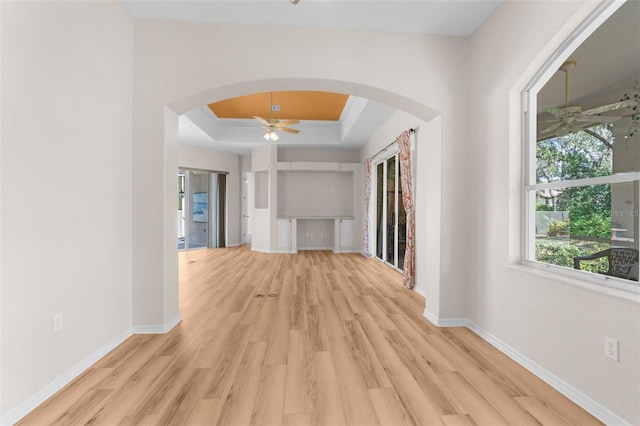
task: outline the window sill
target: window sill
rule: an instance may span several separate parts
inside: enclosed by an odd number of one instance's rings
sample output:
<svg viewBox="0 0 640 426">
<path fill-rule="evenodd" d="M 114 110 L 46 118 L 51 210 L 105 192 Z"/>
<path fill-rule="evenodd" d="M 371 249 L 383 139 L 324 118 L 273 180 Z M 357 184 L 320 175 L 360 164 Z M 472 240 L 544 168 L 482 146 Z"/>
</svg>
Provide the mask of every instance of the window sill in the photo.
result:
<svg viewBox="0 0 640 426">
<path fill-rule="evenodd" d="M 562 282 L 562 283 L 579 287 L 584 289 L 614 297 L 640 303 L 640 283 L 634 282 L 630 282 L 626 280 L 574 270 L 566 268 L 529 261 L 523 261 L 522 263 L 509 265 L 510 269 L 537 276 L 538 277 Z"/>
</svg>

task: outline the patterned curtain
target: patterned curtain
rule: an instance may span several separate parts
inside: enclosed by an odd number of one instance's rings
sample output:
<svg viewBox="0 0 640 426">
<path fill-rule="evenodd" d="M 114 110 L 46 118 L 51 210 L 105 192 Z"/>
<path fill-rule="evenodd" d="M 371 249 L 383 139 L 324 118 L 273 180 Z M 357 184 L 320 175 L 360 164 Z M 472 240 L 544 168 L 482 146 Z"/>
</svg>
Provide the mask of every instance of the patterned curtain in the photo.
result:
<svg viewBox="0 0 640 426">
<path fill-rule="evenodd" d="M 371 257 L 369 236 L 370 216 L 371 190 L 371 159 L 366 159 L 364 164 L 365 178 L 365 213 L 364 222 L 363 245 L 363 256 L 367 257 Z"/>
<path fill-rule="evenodd" d="M 411 147 L 410 146 L 410 132 L 405 130 L 398 138 L 399 154 L 403 203 L 406 214 L 406 248 L 404 262 L 404 285 L 408 288 L 413 288 L 415 284 L 415 266 L 414 255 L 415 235 L 414 206 L 412 182 Z"/>
</svg>

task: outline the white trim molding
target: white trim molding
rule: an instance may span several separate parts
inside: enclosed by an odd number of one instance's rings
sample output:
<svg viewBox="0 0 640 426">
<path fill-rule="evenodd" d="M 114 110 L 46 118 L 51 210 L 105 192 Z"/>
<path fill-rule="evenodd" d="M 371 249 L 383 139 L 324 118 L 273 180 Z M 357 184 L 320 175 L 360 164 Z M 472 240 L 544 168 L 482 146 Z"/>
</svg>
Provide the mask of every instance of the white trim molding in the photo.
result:
<svg viewBox="0 0 640 426">
<path fill-rule="evenodd" d="M 425 310 L 423 316 L 437 327 L 457 327 L 462 326 L 466 327 L 487 342 L 561 393 L 582 408 L 604 423 L 609 425 L 628 426 L 632 426 L 629 422 L 619 416 L 606 407 L 599 403 L 532 360 L 484 329 L 474 322 L 467 318 L 463 318 L 441 319 L 437 317 Z"/>
<path fill-rule="evenodd" d="M 0 418 L 0 425 L 5 426 L 13 425 L 53 395 L 118 346 L 133 334 L 131 326 L 129 327 L 86 357 L 81 361 L 67 370 L 59 376 Z"/>
<path fill-rule="evenodd" d="M 133 326 L 133 334 L 165 334 L 172 330 L 175 326 L 181 322 L 181 318 L 180 315 L 177 315 L 167 323 L 163 325 L 137 325 Z"/>
</svg>

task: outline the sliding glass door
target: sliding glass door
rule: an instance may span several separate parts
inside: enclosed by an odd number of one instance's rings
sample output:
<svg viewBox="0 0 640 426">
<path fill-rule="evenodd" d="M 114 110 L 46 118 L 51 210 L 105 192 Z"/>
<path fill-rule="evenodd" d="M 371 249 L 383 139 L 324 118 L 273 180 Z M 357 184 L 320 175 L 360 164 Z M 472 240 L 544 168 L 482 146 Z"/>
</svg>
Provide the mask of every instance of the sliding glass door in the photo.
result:
<svg viewBox="0 0 640 426">
<path fill-rule="evenodd" d="M 178 176 L 179 195 L 178 202 L 178 248 L 187 250 L 201 248 L 212 248 L 225 247 L 226 243 L 226 174 L 198 170 L 180 169 Z"/>
<path fill-rule="evenodd" d="M 397 269 L 402 270 L 404 265 L 404 257 L 406 246 L 406 217 L 402 200 L 402 193 L 400 175 L 399 158 L 396 154 L 376 164 L 376 248 L 375 252 L 377 257 Z"/>
</svg>

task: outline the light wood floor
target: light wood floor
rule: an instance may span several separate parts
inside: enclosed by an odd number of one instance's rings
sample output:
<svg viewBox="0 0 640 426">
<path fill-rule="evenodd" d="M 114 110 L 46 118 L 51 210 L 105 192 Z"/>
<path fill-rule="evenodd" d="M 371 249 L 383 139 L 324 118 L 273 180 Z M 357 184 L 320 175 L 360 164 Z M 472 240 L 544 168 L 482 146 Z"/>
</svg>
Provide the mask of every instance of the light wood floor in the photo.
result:
<svg viewBox="0 0 640 426">
<path fill-rule="evenodd" d="M 131 425 L 164 424 L 187 425 L 428 425 L 568 425 L 599 425 L 598 421 L 465 328 L 438 329 L 423 319 L 424 299 L 401 286 L 400 275 L 373 259 L 365 259 L 359 255 L 337 255 L 324 251 L 302 252 L 297 255 L 262 254 L 239 248 L 193 251 L 180 254 L 180 310 L 183 322 L 166 335 L 134 335 L 19 423 L 25 425 Z"/>
</svg>

